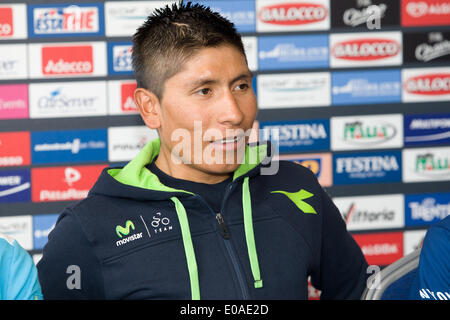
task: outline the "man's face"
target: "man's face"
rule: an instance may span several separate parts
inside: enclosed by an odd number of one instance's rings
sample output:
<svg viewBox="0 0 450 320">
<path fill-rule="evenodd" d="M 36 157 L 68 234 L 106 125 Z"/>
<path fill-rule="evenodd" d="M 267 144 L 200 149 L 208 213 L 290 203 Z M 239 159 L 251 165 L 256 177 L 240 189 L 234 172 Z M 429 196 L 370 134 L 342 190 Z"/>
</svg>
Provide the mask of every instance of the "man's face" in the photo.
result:
<svg viewBox="0 0 450 320">
<path fill-rule="evenodd" d="M 165 82 L 162 98 L 160 102 L 160 123 L 159 132 L 161 140 L 161 149 L 159 158 L 165 157 L 165 161 L 178 163 L 176 176 L 194 181 L 201 181 L 206 176 L 226 177 L 239 166 L 248 137 L 257 112 L 256 98 L 252 86 L 252 75 L 248 68 L 244 55 L 237 49 L 231 46 L 224 45 L 214 48 L 204 48 L 200 50 L 184 64 L 180 71 Z"/>
</svg>

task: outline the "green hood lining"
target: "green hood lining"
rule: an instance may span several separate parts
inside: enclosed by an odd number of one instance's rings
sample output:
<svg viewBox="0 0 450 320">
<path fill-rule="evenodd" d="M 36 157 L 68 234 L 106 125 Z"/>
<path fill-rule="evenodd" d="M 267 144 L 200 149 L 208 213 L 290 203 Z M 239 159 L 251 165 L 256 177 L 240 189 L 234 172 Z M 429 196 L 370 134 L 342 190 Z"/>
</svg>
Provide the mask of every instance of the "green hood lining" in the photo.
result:
<svg viewBox="0 0 450 320">
<path fill-rule="evenodd" d="M 192 194 L 194 193 L 184 190 L 179 190 L 166 186 L 159 181 L 158 177 L 145 167 L 149 163 L 153 161 L 159 153 L 161 144 L 160 139 L 158 138 L 146 144 L 139 154 L 122 169 L 109 169 L 108 173 L 120 183 L 146 189 L 167 192 L 180 192 Z M 174 203 L 181 229 L 183 243 L 190 281 L 191 293 L 192 300 L 200 300 L 200 293 L 198 269 L 189 226 L 188 218 L 184 206 L 178 198 L 173 196 L 169 199 Z M 258 258 L 255 245 L 252 216 L 251 198 L 249 184 L 249 177 L 244 177 L 243 184 L 242 201 L 244 216 L 244 228 L 249 259 L 254 281 L 254 288 L 263 288 L 263 283 L 260 274 Z M 267 154 L 267 145 L 246 146 L 244 161 L 233 174 L 233 181 L 244 175 L 257 166 Z"/>
</svg>

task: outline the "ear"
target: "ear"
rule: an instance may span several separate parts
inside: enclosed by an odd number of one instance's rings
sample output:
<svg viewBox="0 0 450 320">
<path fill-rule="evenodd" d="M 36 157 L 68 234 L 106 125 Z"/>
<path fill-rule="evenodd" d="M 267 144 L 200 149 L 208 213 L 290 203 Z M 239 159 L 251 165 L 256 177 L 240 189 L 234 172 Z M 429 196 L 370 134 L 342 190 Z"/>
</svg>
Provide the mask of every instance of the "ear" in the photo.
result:
<svg viewBox="0 0 450 320">
<path fill-rule="evenodd" d="M 147 127 L 153 129 L 157 129 L 161 126 L 160 111 L 160 103 L 158 97 L 154 93 L 143 88 L 137 88 L 134 93 L 134 99 L 137 106 L 140 112 L 141 116 Z"/>
</svg>

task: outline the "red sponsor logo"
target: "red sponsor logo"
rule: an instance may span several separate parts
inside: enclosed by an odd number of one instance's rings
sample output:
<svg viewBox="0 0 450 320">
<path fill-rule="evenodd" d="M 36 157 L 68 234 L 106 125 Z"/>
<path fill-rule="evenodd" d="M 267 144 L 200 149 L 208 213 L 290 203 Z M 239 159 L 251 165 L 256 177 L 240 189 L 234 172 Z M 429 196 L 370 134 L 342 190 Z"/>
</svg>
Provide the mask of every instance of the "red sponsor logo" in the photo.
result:
<svg viewBox="0 0 450 320">
<path fill-rule="evenodd" d="M 279 25 L 300 25 L 313 23 L 325 20 L 328 14 L 328 10 L 324 5 L 309 3 L 283 3 L 275 5 L 266 6 L 261 9 L 258 16 L 260 20 L 265 23 Z"/>
<path fill-rule="evenodd" d="M 341 59 L 366 61 L 383 59 L 393 57 L 400 53 L 401 47 L 397 41 L 389 39 L 366 38 L 368 39 L 362 39 L 343 41 L 336 44 L 332 49 L 332 53 L 334 57 Z"/>
<path fill-rule="evenodd" d="M 42 73 L 45 75 L 75 75 L 92 74 L 94 70 L 93 59 L 93 50 L 91 45 L 84 45 L 82 46 L 42 47 Z"/>
<path fill-rule="evenodd" d="M 39 168 L 33 168 L 31 172 L 32 182 L 32 201 L 35 202 L 60 201 L 68 201 L 84 199 L 85 198 L 97 179 L 102 169 L 106 167 L 105 165 L 93 165 L 89 166 L 63 167 Z"/>
<path fill-rule="evenodd" d="M 403 234 L 400 232 L 393 232 L 391 233 L 361 234 L 353 235 L 353 237 L 361 249 L 368 263 L 372 265 L 388 265 L 403 257 Z"/>
<path fill-rule="evenodd" d="M 30 154 L 31 150 L 30 145 L 30 132 L 4 132 L 0 134 L 0 167 L 7 166 L 22 166 L 30 164 Z"/>
<path fill-rule="evenodd" d="M 410 78 L 406 81 L 404 85 L 404 89 L 409 93 L 423 95 L 439 95 L 450 94 L 450 73 L 438 73 L 434 74 L 430 74 L 422 75 Z"/>
<path fill-rule="evenodd" d="M 441 25 L 448 25 L 450 20 L 450 0 L 402 0 L 402 26 L 418 26 Z"/>
<path fill-rule="evenodd" d="M 0 8 L 0 37 L 7 36 L 12 36 L 14 31 L 13 28 L 13 12 L 12 8 L 8 7 L 3 7 L 5 8 Z"/>
<path fill-rule="evenodd" d="M 122 83 L 121 86 L 121 110 L 124 112 L 133 112 L 138 111 L 137 107 L 134 101 L 134 92 L 137 87 L 137 83 Z"/>
</svg>

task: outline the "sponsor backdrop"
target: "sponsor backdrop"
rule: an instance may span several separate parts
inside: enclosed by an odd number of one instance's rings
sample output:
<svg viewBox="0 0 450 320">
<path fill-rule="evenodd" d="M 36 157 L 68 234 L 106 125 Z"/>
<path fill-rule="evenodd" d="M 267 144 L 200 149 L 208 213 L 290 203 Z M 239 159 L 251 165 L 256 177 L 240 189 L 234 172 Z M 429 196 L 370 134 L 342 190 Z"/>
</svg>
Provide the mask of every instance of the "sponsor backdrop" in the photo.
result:
<svg viewBox="0 0 450 320">
<path fill-rule="evenodd" d="M 254 86 L 260 110 L 258 116 L 260 139 L 271 139 L 280 149 L 280 158 L 293 161 L 312 170 L 334 200 L 351 232 L 371 264 L 386 266 L 420 246 L 427 228 L 450 214 L 450 0 L 212 0 L 196 2 L 209 5 L 232 20 L 243 37 L 250 68 L 255 74 Z M 0 231 L 16 238 L 37 261 L 60 212 L 66 206 L 85 197 L 102 169 L 109 165 L 123 165 L 157 134 L 143 125 L 133 100 L 133 92 L 136 87 L 131 66 L 131 37 L 135 30 L 154 9 L 174 1 L 24 1 L 0 1 Z M 312 300 L 321 293 L 310 287 Z"/>
</svg>

